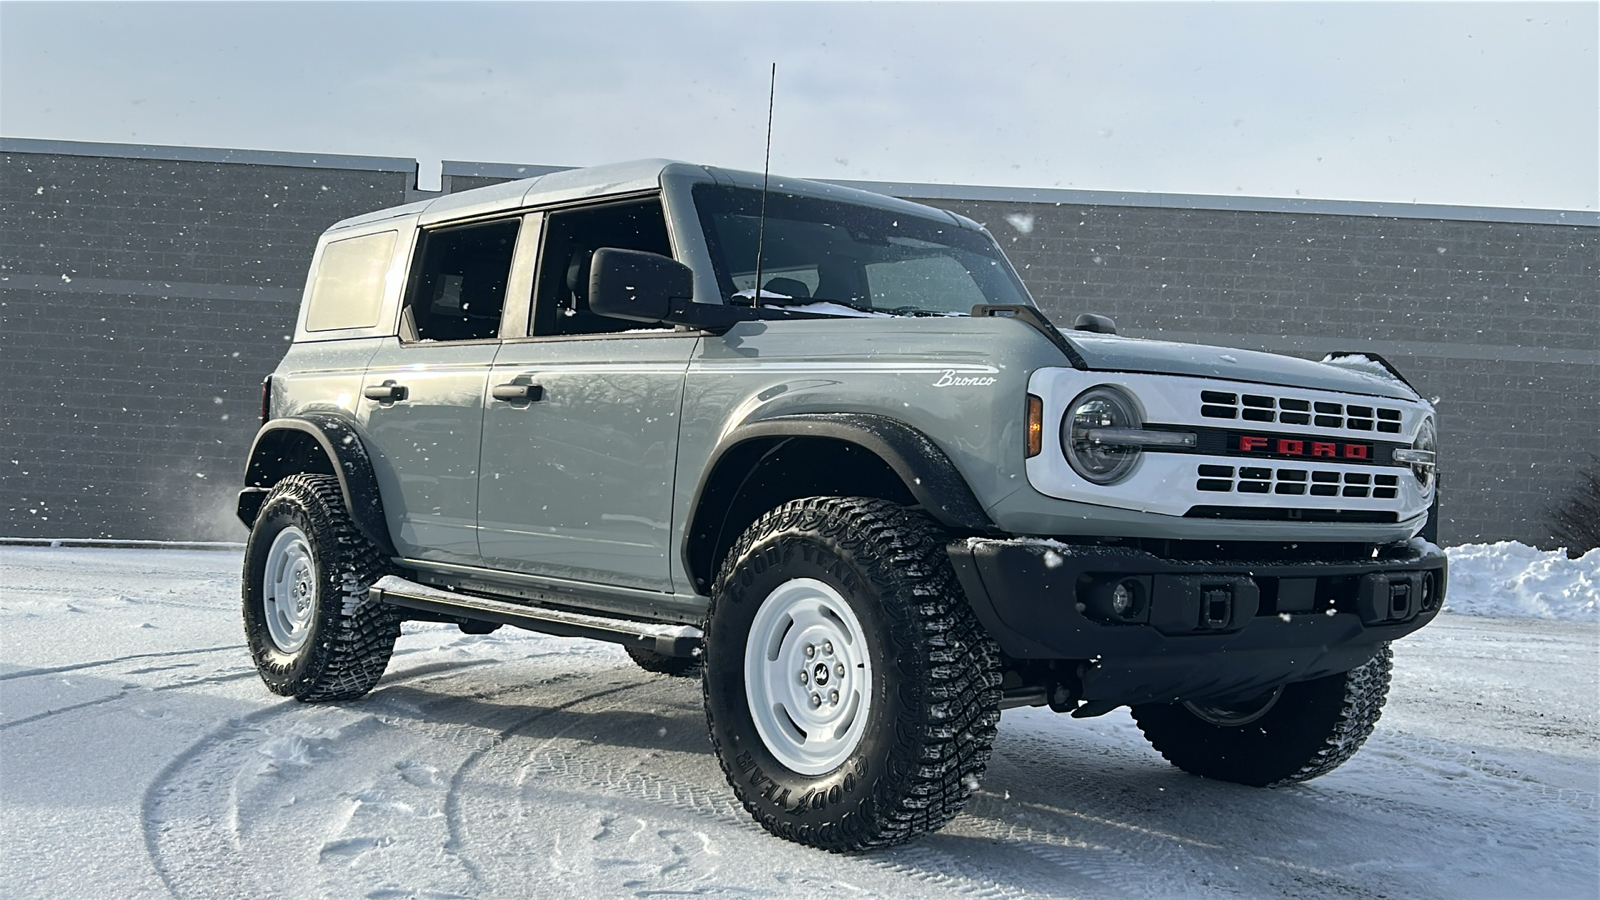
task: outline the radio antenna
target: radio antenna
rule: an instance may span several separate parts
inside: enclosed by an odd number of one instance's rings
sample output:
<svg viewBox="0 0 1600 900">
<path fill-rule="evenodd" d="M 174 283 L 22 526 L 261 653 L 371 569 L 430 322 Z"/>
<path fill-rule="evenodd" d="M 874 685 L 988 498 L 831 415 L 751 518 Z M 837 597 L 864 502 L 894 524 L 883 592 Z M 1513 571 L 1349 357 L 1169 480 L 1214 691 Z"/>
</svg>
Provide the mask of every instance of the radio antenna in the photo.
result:
<svg viewBox="0 0 1600 900">
<path fill-rule="evenodd" d="M 753 304 L 753 308 L 761 308 L 762 278 L 762 260 L 764 245 L 764 229 L 770 169 L 770 157 L 774 101 L 775 97 L 775 78 L 776 62 L 772 63 L 769 85 L 769 111 L 767 127 L 760 212 L 758 223 L 758 241 Z"/>
</svg>

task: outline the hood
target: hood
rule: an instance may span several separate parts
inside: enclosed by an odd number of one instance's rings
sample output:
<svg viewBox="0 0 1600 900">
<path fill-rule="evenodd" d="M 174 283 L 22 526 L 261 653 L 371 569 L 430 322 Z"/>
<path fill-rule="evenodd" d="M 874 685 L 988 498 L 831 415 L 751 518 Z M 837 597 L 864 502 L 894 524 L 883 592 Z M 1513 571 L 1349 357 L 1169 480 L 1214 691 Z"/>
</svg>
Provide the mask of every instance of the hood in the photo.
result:
<svg viewBox="0 0 1600 900">
<path fill-rule="evenodd" d="M 1343 392 L 1410 400 L 1420 399 L 1416 392 L 1375 365 L 1360 366 L 1324 363 L 1264 352 L 1063 330 L 1062 337 L 1079 351 L 1089 370 L 1179 375 Z"/>
</svg>

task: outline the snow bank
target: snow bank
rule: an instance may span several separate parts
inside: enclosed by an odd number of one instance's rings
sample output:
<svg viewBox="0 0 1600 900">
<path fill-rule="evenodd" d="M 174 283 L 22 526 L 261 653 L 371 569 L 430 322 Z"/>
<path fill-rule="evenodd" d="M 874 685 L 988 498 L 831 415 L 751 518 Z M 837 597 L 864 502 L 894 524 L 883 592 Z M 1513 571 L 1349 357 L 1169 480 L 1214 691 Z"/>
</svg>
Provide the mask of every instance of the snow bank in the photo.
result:
<svg viewBox="0 0 1600 900">
<path fill-rule="evenodd" d="M 1600 549 L 1592 550 L 1577 559 L 1569 559 L 1564 550 L 1545 551 L 1519 543 L 1506 541 L 1489 544 L 1466 544 L 1446 549 L 1450 564 L 1446 611 L 1469 615 L 1600 621 Z"/>
</svg>

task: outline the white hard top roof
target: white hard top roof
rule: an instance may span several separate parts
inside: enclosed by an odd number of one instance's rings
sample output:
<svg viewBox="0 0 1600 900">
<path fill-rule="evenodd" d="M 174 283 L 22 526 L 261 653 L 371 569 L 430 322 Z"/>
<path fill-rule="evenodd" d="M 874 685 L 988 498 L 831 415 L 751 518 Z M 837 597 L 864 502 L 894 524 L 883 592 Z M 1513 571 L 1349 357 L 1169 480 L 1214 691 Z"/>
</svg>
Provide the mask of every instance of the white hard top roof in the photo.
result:
<svg viewBox="0 0 1600 900">
<path fill-rule="evenodd" d="M 660 188 L 663 176 L 672 170 L 713 180 L 720 184 L 760 190 L 763 182 L 763 174 L 702 166 L 665 159 L 645 159 L 555 172 L 432 198 L 351 217 L 334 224 L 333 230 L 369 224 L 417 214 L 422 225 L 443 221 L 472 218 L 520 208 L 553 204 L 567 201 L 651 191 Z M 770 190 L 902 210 L 907 213 L 945 217 L 965 227 L 980 229 L 976 223 L 959 216 L 909 201 L 846 186 L 778 176 L 770 177 Z"/>
</svg>

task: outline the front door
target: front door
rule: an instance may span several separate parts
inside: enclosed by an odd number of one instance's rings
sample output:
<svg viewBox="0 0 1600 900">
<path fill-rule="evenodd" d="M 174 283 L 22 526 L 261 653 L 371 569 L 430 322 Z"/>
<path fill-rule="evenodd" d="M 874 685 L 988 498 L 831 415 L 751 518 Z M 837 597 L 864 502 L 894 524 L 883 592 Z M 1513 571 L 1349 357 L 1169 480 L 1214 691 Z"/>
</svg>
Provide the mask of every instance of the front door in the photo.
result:
<svg viewBox="0 0 1600 900">
<path fill-rule="evenodd" d="M 478 513 L 480 546 L 485 565 L 497 569 L 660 591 L 672 590 L 671 512 L 678 429 L 685 375 L 697 336 L 666 331 L 653 334 L 507 342 L 493 368 L 483 426 L 482 470 Z"/>
<path fill-rule="evenodd" d="M 529 338 L 506 341 L 492 370 L 485 410 L 479 506 L 480 546 L 485 565 L 493 568 L 571 580 L 670 592 L 674 584 L 671 511 L 678 430 L 685 375 L 698 335 L 597 316 L 587 307 L 588 263 L 595 249 L 611 247 L 672 254 L 660 198 L 650 197 L 549 213 L 545 222 Z"/>
</svg>

